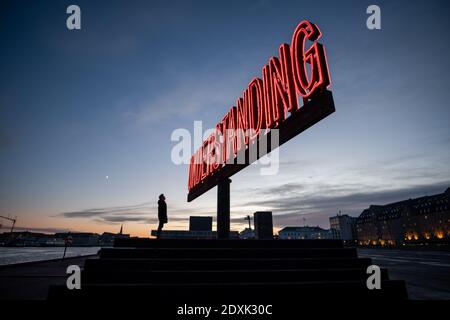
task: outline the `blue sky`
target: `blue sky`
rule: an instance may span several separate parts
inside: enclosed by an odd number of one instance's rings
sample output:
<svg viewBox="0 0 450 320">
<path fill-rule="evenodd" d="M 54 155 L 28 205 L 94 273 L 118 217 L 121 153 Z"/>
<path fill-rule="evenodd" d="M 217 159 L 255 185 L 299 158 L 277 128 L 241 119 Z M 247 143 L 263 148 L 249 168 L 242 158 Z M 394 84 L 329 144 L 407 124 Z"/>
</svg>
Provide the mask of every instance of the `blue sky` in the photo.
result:
<svg viewBox="0 0 450 320">
<path fill-rule="evenodd" d="M 202 120 L 205 127 L 213 126 L 235 101 L 252 78 L 261 74 L 261 69 L 271 56 L 277 55 L 280 43 L 288 43 L 297 24 L 305 18 L 317 24 L 323 32 L 321 42 L 326 46 L 336 108 L 335 113 L 281 147 L 279 175 L 269 177 L 260 176 L 258 166 L 251 166 L 234 177 L 231 188 L 232 228 L 238 230 L 245 225 L 244 216 L 259 209 L 273 210 L 276 227 L 304 223 L 328 227 L 328 217 L 339 211 L 356 215 L 371 204 L 381 204 L 442 191 L 450 185 L 450 150 L 449 109 L 450 93 L 447 82 L 449 68 L 448 5 L 446 1 L 354 1 L 113 1 L 2 1 L 0 12 L 0 209 L 2 215 L 18 216 L 18 226 L 32 230 L 51 230 L 116 231 L 124 222 L 126 231 L 144 237 L 155 224 L 157 195 L 165 192 L 168 203 L 170 228 L 185 229 L 190 214 L 215 215 L 215 189 L 190 203 L 186 202 L 188 167 L 171 163 L 171 132 L 178 127 L 192 130 L 194 120 Z M 71 4 L 80 5 L 82 15 L 82 30 L 70 32 L 66 27 L 66 7 Z M 376 3 L 381 7 L 382 29 L 371 31 L 366 28 L 366 7 Z"/>
</svg>

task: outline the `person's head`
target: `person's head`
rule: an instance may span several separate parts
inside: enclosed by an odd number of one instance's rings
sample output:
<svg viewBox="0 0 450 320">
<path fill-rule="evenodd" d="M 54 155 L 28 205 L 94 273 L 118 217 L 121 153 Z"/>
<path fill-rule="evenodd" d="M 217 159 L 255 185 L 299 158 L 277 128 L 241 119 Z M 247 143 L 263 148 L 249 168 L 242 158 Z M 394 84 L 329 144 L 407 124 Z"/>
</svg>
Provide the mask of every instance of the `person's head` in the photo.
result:
<svg viewBox="0 0 450 320">
<path fill-rule="evenodd" d="M 159 197 L 159 199 L 164 201 L 165 199 L 165 198 L 164 194 L 160 194 Z"/>
</svg>

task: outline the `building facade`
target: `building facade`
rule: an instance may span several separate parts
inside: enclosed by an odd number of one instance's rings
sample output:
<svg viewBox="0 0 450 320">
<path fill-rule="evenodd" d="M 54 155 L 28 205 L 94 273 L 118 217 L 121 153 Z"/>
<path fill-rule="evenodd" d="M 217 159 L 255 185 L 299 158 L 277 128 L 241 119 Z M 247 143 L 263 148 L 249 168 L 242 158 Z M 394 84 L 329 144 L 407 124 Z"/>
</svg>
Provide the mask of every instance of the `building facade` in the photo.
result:
<svg viewBox="0 0 450 320">
<path fill-rule="evenodd" d="M 362 245 L 400 245 L 406 243 L 448 243 L 450 238 L 450 207 L 449 203 L 450 193 L 450 187 L 444 193 L 412 199 L 402 201 L 385 205 L 372 205 L 368 208 L 364 210 L 358 218 L 356 224 L 358 243 Z"/>
<path fill-rule="evenodd" d="M 285 227 L 279 231 L 278 236 L 279 234 L 279 239 L 332 239 L 332 234 L 330 230 L 325 229 L 318 227 L 313 227 L 306 226 L 302 227 Z"/>
<path fill-rule="evenodd" d="M 254 227 L 255 235 L 256 239 L 273 239 L 273 225 L 272 212 L 268 211 L 258 211 L 254 213 Z"/>
<path fill-rule="evenodd" d="M 189 225 L 189 230 L 192 231 L 212 231 L 212 224 L 213 218 L 210 216 L 190 216 Z"/>
<path fill-rule="evenodd" d="M 72 246 L 98 246 L 99 244 L 100 235 L 95 233 L 79 232 L 66 232 L 64 233 L 55 233 L 55 237 L 62 239 L 66 239 L 69 237 L 73 238 L 72 239 Z"/>
<path fill-rule="evenodd" d="M 239 233 L 239 238 L 242 239 L 255 239 L 255 233 L 253 229 L 249 228 L 245 228 L 244 230 Z"/>
<path fill-rule="evenodd" d="M 341 239 L 347 242 L 351 242 L 356 240 L 356 225 L 357 217 L 352 217 L 348 215 L 343 215 L 339 214 L 329 218 L 330 224 L 330 229 L 333 239 Z"/>
</svg>

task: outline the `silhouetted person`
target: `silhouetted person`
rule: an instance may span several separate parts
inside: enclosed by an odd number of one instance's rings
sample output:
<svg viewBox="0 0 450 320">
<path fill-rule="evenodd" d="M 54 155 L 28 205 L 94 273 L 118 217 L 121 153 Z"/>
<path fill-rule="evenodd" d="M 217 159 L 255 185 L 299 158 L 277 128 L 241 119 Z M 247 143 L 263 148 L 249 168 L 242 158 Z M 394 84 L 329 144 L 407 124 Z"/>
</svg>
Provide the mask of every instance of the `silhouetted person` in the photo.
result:
<svg viewBox="0 0 450 320">
<path fill-rule="evenodd" d="M 161 238 L 160 237 L 161 232 L 164 225 L 164 224 L 168 222 L 167 213 L 167 205 L 165 201 L 165 197 L 163 193 L 159 196 L 158 205 L 158 215 L 159 223 L 157 233 L 157 239 Z"/>
</svg>

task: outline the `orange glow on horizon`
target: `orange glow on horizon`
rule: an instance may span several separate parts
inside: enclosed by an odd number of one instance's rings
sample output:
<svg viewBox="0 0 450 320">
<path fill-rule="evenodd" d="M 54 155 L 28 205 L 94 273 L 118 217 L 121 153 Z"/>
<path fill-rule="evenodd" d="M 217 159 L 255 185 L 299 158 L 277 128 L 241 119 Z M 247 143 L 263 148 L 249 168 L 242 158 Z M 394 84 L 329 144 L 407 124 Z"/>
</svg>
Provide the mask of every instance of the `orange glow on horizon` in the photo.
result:
<svg viewBox="0 0 450 320">
<path fill-rule="evenodd" d="M 105 232 L 118 233 L 122 225 L 121 223 L 113 224 L 105 224 L 82 219 L 54 218 L 50 217 L 47 219 L 28 219 L 19 217 L 18 221 L 21 222 L 16 225 L 15 231 L 26 231 L 51 234 L 59 232 L 87 232 L 101 234 Z M 129 234 L 133 237 L 142 237 L 146 238 L 150 237 L 151 230 L 157 230 L 157 223 L 152 224 L 134 223 L 129 223 L 125 222 L 123 225 L 123 234 Z M 186 222 L 182 221 L 170 222 L 164 226 L 164 230 L 189 230 L 189 218 L 187 217 Z M 240 232 L 249 227 L 247 223 L 231 223 L 231 230 Z M 275 236 L 278 233 L 281 228 L 278 226 L 273 226 L 273 232 Z M 9 232 L 9 227 L 5 224 L 0 232 Z M 213 230 L 216 230 L 216 224 L 214 221 L 213 226 Z"/>
</svg>

